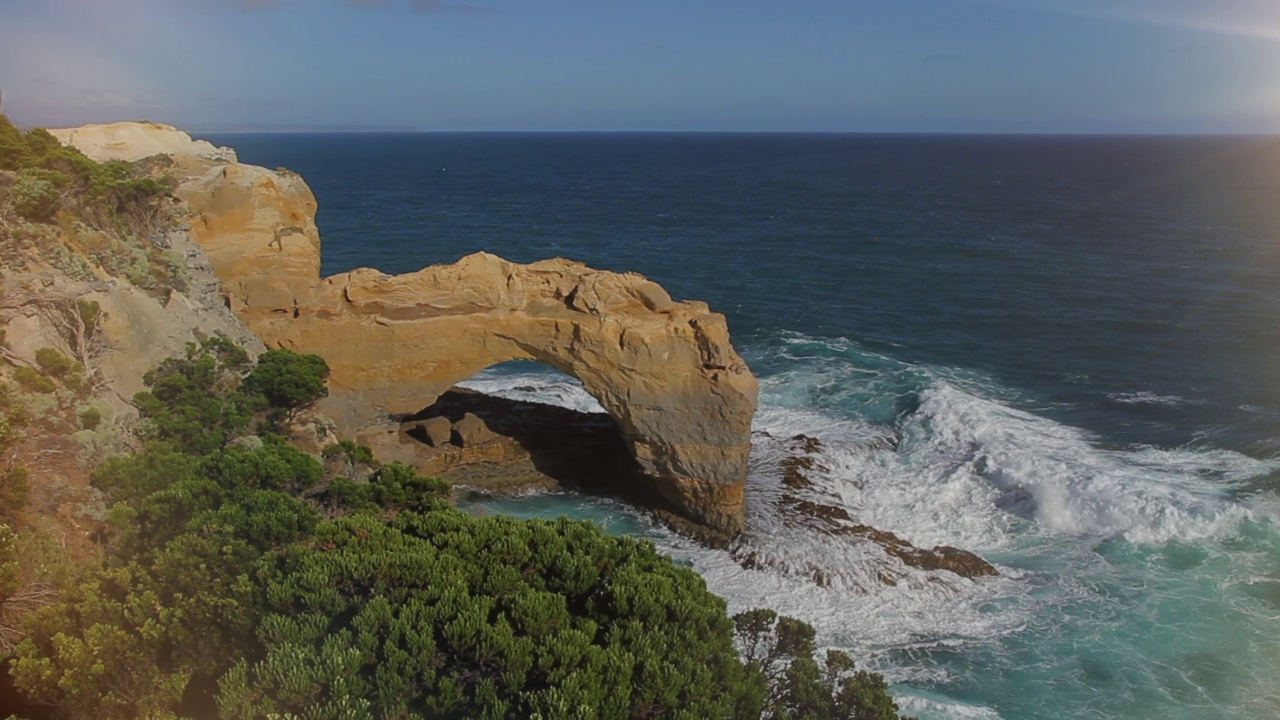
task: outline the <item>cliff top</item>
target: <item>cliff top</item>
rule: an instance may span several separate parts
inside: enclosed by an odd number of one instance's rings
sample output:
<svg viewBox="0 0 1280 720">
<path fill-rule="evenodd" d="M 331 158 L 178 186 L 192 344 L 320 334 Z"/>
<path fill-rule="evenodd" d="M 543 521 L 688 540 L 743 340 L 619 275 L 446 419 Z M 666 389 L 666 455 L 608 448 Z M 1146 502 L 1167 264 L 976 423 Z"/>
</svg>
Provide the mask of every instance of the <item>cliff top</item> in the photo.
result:
<svg viewBox="0 0 1280 720">
<path fill-rule="evenodd" d="M 73 128 L 49 129 L 50 133 L 64 144 L 74 146 L 90 158 L 100 162 L 112 160 L 134 161 L 161 154 L 197 158 L 221 162 L 238 162 L 234 149 L 218 147 L 206 141 L 193 139 L 189 134 L 169 125 L 144 121 L 131 121 L 89 125 Z"/>
</svg>

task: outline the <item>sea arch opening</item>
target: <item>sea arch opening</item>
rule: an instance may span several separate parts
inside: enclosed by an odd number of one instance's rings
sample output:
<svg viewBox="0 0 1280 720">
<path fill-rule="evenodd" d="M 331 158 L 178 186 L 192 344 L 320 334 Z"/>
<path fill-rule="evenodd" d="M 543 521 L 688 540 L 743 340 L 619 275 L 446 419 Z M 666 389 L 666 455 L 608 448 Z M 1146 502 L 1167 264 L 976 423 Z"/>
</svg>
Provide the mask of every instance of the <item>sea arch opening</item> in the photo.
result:
<svg viewBox="0 0 1280 720">
<path fill-rule="evenodd" d="M 639 479 L 644 476 L 620 424 L 580 379 L 544 361 L 518 358 L 496 362 L 451 384 L 430 405 L 400 420 L 402 438 L 417 445 L 415 451 L 420 469 L 461 485 L 487 492 L 502 493 L 535 489 L 566 489 L 652 501 Z M 446 421 L 450 431 L 446 439 L 444 429 Z"/>
</svg>

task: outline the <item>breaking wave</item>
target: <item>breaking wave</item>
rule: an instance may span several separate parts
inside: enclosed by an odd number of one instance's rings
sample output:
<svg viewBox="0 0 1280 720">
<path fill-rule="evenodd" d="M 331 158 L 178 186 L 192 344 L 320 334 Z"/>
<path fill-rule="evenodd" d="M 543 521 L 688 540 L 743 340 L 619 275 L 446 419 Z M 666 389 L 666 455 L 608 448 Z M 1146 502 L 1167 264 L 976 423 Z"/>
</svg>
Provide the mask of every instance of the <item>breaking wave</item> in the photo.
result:
<svg viewBox="0 0 1280 720">
<path fill-rule="evenodd" d="M 1266 579 L 1280 570 L 1275 561 L 1280 500 L 1253 489 L 1280 469 L 1280 463 L 1216 448 L 1111 447 L 1092 434 L 1043 415 L 1012 392 L 976 374 L 904 363 L 861 349 L 855 342 L 790 335 L 750 359 L 762 369 L 761 406 L 754 423 L 748 486 L 748 531 L 732 552 L 708 549 L 654 525 L 639 513 L 607 499 L 560 495 L 551 503 L 652 538 L 663 551 L 695 568 L 734 611 L 765 605 L 815 624 L 822 642 L 854 651 L 864 665 L 882 671 L 895 683 L 905 710 L 924 718 L 996 718 L 1002 716 L 979 701 L 948 698 L 947 688 L 973 688 L 1002 668 L 1035 666 L 1046 675 L 1075 671 L 1081 646 L 1118 657 L 1106 662 L 1137 667 L 1132 674 L 1174 704 L 1179 692 L 1210 693 L 1210 680 L 1182 680 L 1162 674 L 1171 654 L 1213 641 L 1218 630 L 1188 630 L 1174 641 L 1128 650 L 1146 640 L 1149 618 L 1184 606 L 1206 612 L 1229 612 L 1217 592 L 1232 592 L 1240 637 L 1275 636 L 1280 595 Z M 969 580 L 950 573 L 909 568 L 865 537 L 832 535 L 790 511 L 781 500 L 787 492 L 846 513 L 852 521 L 893 533 L 921 547 L 948 545 L 976 552 L 998 567 L 1000 577 Z M 601 407 L 573 379 L 550 371 L 499 368 L 475 377 L 465 385 L 493 394 L 599 412 Z M 797 435 L 815 439 L 803 488 L 783 487 L 783 464 L 797 453 Z M 1277 663 L 1262 643 L 1256 664 L 1241 664 L 1236 685 L 1262 687 Z M 1083 703 L 1099 691 L 1088 672 L 1075 689 Z M 1095 620 L 1096 616 L 1124 619 L 1123 632 Z M 1135 707 L 1116 697 L 1116 712 Z M 1031 699 L 1004 698 L 1014 705 Z"/>
</svg>

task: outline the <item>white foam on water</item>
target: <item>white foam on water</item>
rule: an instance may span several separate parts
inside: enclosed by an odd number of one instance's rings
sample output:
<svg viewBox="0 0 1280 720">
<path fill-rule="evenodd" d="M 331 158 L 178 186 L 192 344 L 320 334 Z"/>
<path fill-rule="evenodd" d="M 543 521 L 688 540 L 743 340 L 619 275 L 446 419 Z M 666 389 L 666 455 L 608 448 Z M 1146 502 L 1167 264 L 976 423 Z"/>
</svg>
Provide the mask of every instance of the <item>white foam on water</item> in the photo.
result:
<svg viewBox="0 0 1280 720">
<path fill-rule="evenodd" d="M 1116 393 L 1108 394 L 1108 399 L 1116 403 L 1134 405 L 1148 405 L 1174 407 L 1184 407 L 1204 404 L 1202 401 L 1189 399 L 1173 394 L 1163 395 L 1149 391 L 1138 391 L 1136 392 Z"/>
<path fill-rule="evenodd" d="M 852 650 L 862 666 L 883 672 L 893 682 L 933 688 L 970 680 L 953 677 L 946 663 L 913 662 L 911 650 L 980 647 L 999 653 L 1000 638 L 1023 631 L 1048 642 L 1080 621 L 1071 608 L 1098 602 L 1110 567 L 1095 551 L 1100 541 L 1119 538 L 1139 547 L 1157 548 L 1170 541 L 1236 538 L 1244 522 L 1280 523 L 1280 502 L 1272 496 L 1241 496 L 1251 481 L 1274 472 L 1279 464 L 1220 449 L 1107 448 L 1088 432 L 1016 407 L 1008 392 L 937 370 L 874 357 L 871 369 L 854 367 L 855 358 L 803 357 L 812 350 L 804 347 L 787 369 L 762 381 L 762 405 L 755 419 L 747 492 L 748 533 L 734 553 L 709 549 L 659 527 L 649 533 L 659 549 L 693 566 L 733 612 L 767 606 L 815 625 L 820 643 Z M 785 509 L 784 492 L 847 511 L 852 521 L 895 533 L 921 547 L 943 544 L 977 552 L 997 564 L 1000 577 L 969 580 L 941 571 L 911 569 L 864 537 L 831 535 Z M 503 396 L 598 412 L 601 407 L 570 377 L 548 373 L 478 375 L 465 386 Z M 999 718 L 993 710 L 905 688 L 903 711 L 926 718 Z M 806 488 L 783 487 L 782 462 L 797 453 L 798 433 L 820 440 Z M 848 401 L 874 418 L 864 421 L 839 409 Z"/>
<path fill-rule="evenodd" d="M 1101 448 L 1087 432 L 968 393 L 938 379 L 922 392 L 920 407 L 903 426 L 904 441 L 897 454 L 910 478 L 890 477 L 880 485 L 905 491 L 917 507 L 931 508 L 929 498 L 960 493 L 976 499 L 985 488 L 997 507 L 1035 523 L 1042 532 L 1080 536 L 1121 536 L 1133 543 L 1150 544 L 1230 534 L 1251 512 L 1228 495 L 1231 487 L 1273 472 L 1278 464 L 1226 450 L 1167 449 L 1144 448 L 1112 450 Z M 889 521 L 907 521 L 893 492 L 885 498 L 871 498 L 866 512 Z M 909 490 L 923 483 L 931 492 Z"/>
<path fill-rule="evenodd" d="M 1001 715 L 992 709 L 963 703 L 922 697 L 915 695 L 900 695 L 895 698 L 903 714 L 928 720 L 1001 720 Z"/>
<path fill-rule="evenodd" d="M 589 394 L 575 378 L 552 371 L 512 374 L 496 372 L 490 368 L 457 385 L 465 388 L 509 399 L 553 405 L 590 413 L 604 413 L 604 409 L 594 397 Z"/>
<path fill-rule="evenodd" d="M 1012 406 L 1008 392 L 969 377 L 958 378 L 942 370 L 900 364 L 882 356 L 859 352 L 847 342 L 790 338 L 786 346 L 825 347 L 839 356 L 807 359 L 761 384 L 764 401 L 755 428 L 776 436 L 800 433 L 821 438 L 829 492 L 839 493 L 844 507 L 867 524 L 903 535 L 918 545 L 948 544 L 977 550 L 999 550 L 1018 544 L 1028 532 L 1053 535 L 1120 537 L 1143 544 L 1228 535 L 1252 512 L 1227 495 L 1234 487 L 1275 471 L 1280 465 L 1221 449 L 1104 448 L 1089 433 Z M 842 396 L 857 398 L 868 392 L 902 396 L 907 390 L 893 383 L 913 378 L 921 384 L 915 409 L 897 418 L 896 427 L 868 427 L 798 409 L 790 412 L 769 405 L 804 406 L 803 397 L 826 397 L 826 388 L 840 384 Z M 895 448 L 874 440 L 896 429 L 902 436 Z M 870 369 L 836 369 L 869 358 Z"/>
<path fill-rule="evenodd" d="M 822 554 L 808 560 L 832 569 L 832 584 L 820 587 L 802 570 L 793 572 L 777 565 L 764 569 L 746 569 L 727 552 L 705 548 L 671 532 L 654 533 L 658 549 L 690 565 L 704 577 L 710 590 L 726 599 L 730 614 L 764 606 L 813 624 L 819 633 L 819 642 L 852 650 L 863 665 L 883 671 L 893 681 L 919 681 L 922 668 L 879 665 L 877 657 L 885 651 L 915 647 L 965 643 L 988 638 L 1019 627 L 1026 620 L 1023 608 L 992 614 L 985 605 L 996 598 L 1023 591 L 1013 578 L 997 578 L 974 582 L 943 572 L 910 571 L 894 586 L 863 582 L 861 566 L 883 561 L 883 556 L 873 544 L 841 546 L 830 537 L 815 535 L 816 542 L 805 542 L 800 552 L 793 551 L 797 533 L 779 537 L 753 530 L 749 545 L 760 553 L 777 552 L 783 560 L 798 561 L 806 553 L 822 549 Z"/>
</svg>

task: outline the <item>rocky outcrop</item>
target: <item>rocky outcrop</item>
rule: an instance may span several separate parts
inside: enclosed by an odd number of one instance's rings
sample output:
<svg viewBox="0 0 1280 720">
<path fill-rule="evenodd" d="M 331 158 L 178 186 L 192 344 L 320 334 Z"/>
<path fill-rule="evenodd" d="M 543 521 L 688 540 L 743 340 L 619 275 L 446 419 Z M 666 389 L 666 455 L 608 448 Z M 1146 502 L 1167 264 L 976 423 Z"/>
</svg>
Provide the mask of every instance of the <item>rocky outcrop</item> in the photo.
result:
<svg viewBox="0 0 1280 720">
<path fill-rule="evenodd" d="M 194 140 L 187 134 L 170 125 L 148 122 L 119 122 L 115 123 L 89 125 L 73 128 L 49 129 L 50 133 L 62 143 L 74 146 L 90 158 L 100 162 L 115 160 L 132 161 L 158 155 L 190 157 L 221 163 L 235 163 L 237 159 L 234 151 L 229 148 L 217 147 L 206 141 Z"/>
<path fill-rule="evenodd" d="M 366 268 L 309 283 L 303 277 L 264 272 L 225 277 L 235 312 L 269 344 L 322 354 L 331 366 L 331 396 L 323 407 L 342 427 L 354 432 L 376 417 L 409 413 L 432 401 L 451 386 L 492 365 L 514 359 L 537 360 L 579 379 L 616 421 L 636 461 L 667 502 L 687 516 L 718 529 L 732 531 L 741 526 L 751 418 L 756 406 L 757 382 L 730 343 L 725 319 L 700 302 L 673 302 L 658 285 L 638 275 L 603 272 L 561 258 L 523 265 L 479 252 L 454 263 L 393 277 Z"/>
<path fill-rule="evenodd" d="M 619 496 L 642 506 L 651 507 L 654 500 L 616 424 L 604 413 L 585 413 L 566 408 L 494 396 L 462 388 L 452 388 L 441 395 L 433 404 L 398 423 L 364 429 L 359 440 L 373 448 L 376 455 L 412 464 L 427 473 L 490 494 L 519 493 L 531 488 L 568 489 Z M 484 427 L 480 437 L 468 437 L 471 428 Z"/>
<path fill-rule="evenodd" d="M 492 365 L 514 359 L 537 360 L 579 379 L 615 420 L 635 462 L 657 496 L 673 510 L 697 522 L 730 533 L 740 530 L 744 517 L 744 486 L 758 384 L 730 342 L 725 318 L 700 302 L 676 302 L 657 284 L 636 274 L 603 272 L 563 258 L 522 265 L 480 252 L 456 262 L 394 277 L 368 268 L 320 279 L 320 240 L 314 223 L 315 200 L 305 183 L 292 173 L 242 165 L 167 126 L 140 124 L 132 128 L 102 127 L 65 131 L 59 136 L 95 157 L 139 159 L 157 151 L 204 164 L 178 164 L 185 178 L 176 192 L 190 206 L 192 234 L 208 253 L 233 309 L 268 344 L 324 355 L 332 370 L 330 396 L 322 407 L 348 435 L 365 432 L 385 418 L 409 414 L 430 403 L 451 386 Z"/>
<path fill-rule="evenodd" d="M 180 184 L 175 193 L 192 209 L 191 234 L 204 248 L 218 276 L 231 283 L 259 276 L 278 279 L 284 286 L 299 289 L 318 281 L 320 273 L 320 240 L 315 218 L 317 203 L 310 189 L 299 175 L 283 170 L 272 171 L 258 166 L 239 164 L 221 164 L 212 167 Z"/>
<path fill-rule="evenodd" d="M 872 542 L 906 566 L 929 571 L 944 570 L 969 578 L 998 575 L 996 568 L 975 553 L 950 546 L 939 545 L 932 548 L 921 548 L 892 532 L 884 531 L 856 521 L 840 503 L 838 498 L 822 498 L 810 477 L 810 473 L 820 473 L 828 471 L 816 459 L 822 448 L 821 440 L 805 435 L 796 435 L 791 440 L 791 454 L 782 461 L 782 492 L 777 500 L 778 512 L 829 536 L 856 538 Z M 759 561 L 756 555 L 750 552 L 736 555 L 745 567 L 755 567 Z M 899 578 L 884 570 L 879 579 L 883 584 L 894 585 Z M 825 585 L 821 570 L 815 572 L 815 581 Z"/>
</svg>

